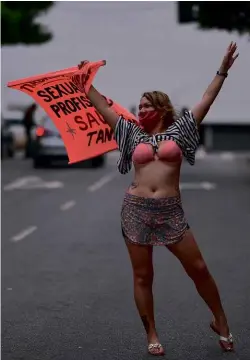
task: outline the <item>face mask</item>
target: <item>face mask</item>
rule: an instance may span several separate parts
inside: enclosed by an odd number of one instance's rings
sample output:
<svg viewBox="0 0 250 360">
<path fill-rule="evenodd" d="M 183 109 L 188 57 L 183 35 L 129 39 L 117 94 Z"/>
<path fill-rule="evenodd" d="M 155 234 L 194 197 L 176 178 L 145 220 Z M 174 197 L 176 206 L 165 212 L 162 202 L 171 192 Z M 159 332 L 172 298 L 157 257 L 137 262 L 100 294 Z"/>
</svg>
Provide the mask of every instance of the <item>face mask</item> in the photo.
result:
<svg viewBox="0 0 250 360">
<path fill-rule="evenodd" d="M 159 113 L 158 111 L 154 110 L 152 111 L 147 111 L 139 114 L 138 118 L 139 118 L 140 125 L 148 132 L 152 131 L 155 127 L 160 118 Z"/>
</svg>

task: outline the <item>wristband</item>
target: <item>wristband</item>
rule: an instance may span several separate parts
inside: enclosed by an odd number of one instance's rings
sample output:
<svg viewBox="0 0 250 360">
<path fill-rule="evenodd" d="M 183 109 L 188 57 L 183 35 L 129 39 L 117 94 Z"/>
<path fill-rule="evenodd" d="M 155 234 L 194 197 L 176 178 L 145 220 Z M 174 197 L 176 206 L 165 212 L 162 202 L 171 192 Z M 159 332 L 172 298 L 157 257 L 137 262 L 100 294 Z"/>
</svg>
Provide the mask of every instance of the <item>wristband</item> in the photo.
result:
<svg viewBox="0 0 250 360">
<path fill-rule="evenodd" d="M 222 73 L 219 71 L 218 70 L 216 74 L 218 75 L 226 78 L 228 75 L 228 73 Z"/>
</svg>

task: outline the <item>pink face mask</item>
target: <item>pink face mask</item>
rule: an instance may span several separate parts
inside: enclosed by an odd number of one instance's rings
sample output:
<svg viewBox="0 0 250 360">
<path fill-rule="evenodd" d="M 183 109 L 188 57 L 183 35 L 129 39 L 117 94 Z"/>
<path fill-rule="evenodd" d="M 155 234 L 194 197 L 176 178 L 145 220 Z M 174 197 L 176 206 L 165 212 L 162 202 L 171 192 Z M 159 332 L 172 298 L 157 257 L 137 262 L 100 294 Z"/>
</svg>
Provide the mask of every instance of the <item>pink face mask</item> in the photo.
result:
<svg viewBox="0 0 250 360">
<path fill-rule="evenodd" d="M 153 111 L 140 112 L 138 115 L 138 118 L 141 126 L 143 127 L 145 131 L 149 132 L 153 130 L 159 120 L 160 116 L 159 117 L 159 112 L 155 110 L 151 110 Z"/>
</svg>

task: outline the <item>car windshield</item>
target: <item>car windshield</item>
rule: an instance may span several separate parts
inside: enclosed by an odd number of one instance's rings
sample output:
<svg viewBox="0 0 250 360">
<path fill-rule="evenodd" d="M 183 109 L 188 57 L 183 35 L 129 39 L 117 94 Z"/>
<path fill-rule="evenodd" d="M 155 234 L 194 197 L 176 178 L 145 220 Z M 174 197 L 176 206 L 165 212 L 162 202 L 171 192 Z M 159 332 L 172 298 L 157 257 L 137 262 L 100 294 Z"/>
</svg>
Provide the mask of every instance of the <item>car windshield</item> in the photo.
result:
<svg viewBox="0 0 250 360">
<path fill-rule="evenodd" d="M 22 125 L 22 119 L 6 118 L 5 121 L 5 125 L 7 126 Z"/>
</svg>

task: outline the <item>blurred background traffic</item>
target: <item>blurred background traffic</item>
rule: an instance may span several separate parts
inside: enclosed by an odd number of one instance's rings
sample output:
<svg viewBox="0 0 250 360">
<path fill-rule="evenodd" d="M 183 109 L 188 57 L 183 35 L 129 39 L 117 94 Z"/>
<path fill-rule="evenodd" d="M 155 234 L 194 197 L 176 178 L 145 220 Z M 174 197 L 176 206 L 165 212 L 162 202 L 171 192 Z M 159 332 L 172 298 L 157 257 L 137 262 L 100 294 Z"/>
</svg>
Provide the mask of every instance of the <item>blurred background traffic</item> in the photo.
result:
<svg viewBox="0 0 250 360">
<path fill-rule="evenodd" d="M 1 113 L 2 249 L 2 356 L 4 360 L 23 359 L 28 360 L 111 359 L 128 360 L 141 359 L 145 344 L 132 300 L 132 273 L 121 235 L 119 219 L 121 202 L 132 175 L 121 176 L 116 169 L 117 151 L 78 164 L 80 168 L 69 165 L 64 145 L 54 124 L 44 111 L 28 96 L 5 86 L 10 81 L 70 67 L 85 59 L 93 61 L 107 59 L 107 65 L 98 72 L 95 85 L 105 95 L 137 114 L 137 104 L 143 91 L 158 90 L 166 91 L 179 112 L 194 105 L 201 97 L 214 76 L 230 41 L 237 41 L 240 56 L 225 82 L 223 89 L 201 127 L 201 140 L 195 167 L 183 164 L 180 184 L 185 212 L 211 270 L 217 279 L 224 298 L 240 356 L 232 355 L 232 359 L 248 360 L 250 356 L 249 282 L 250 158 L 249 72 L 250 54 L 250 2 L 162 2 L 28 1 L 1 1 Z M 156 249 L 157 301 L 159 332 L 167 334 L 170 345 L 169 359 L 197 358 L 204 360 L 216 360 L 222 358 L 201 319 L 210 322 L 210 316 L 200 304 L 188 280 L 176 260 L 167 252 Z"/>
<path fill-rule="evenodd" d="M 108 64 L 97 77 L 96 85 L 104 93 L 136 113 L 138 99 L 144 90 L 161 89 L 168 93 L 179 112 L 197 102 L 218 68 L 226 47 L 231 39 L 237 41 L 241 55 L 230 75 L 219 98 L 209 113 L 201 129 L 201 146 L 204 151 L 245 152 L 250 151 L 250 140 L 249 94 L 246 76 L 249 71 L 249 3 L 233 2 L 226 8 L 222 3 L 170 2 L 165 3 L 137 2 L 47 2 L 1 2 L 2 14 L 2 97 L 1 116 L 2 138 L 2 158 L 14 156 L 15 152 L 25 148 L 26 157 L 32 157 L 34 167 L 51 162 L 52 158 L 65 156 L 62 145 L 56 130 L 38 106 L 32 104 L 31 99 L 26 95 L 5 87 L 8 81 L 69 67 L 86 58 L 91 60 L 106 59 Z M 104 159 L 94 160 L 94 166 L 104 165 Z M 36 130 L 36 126 L 43 126 L 44 130 Z"/>
</svg>

